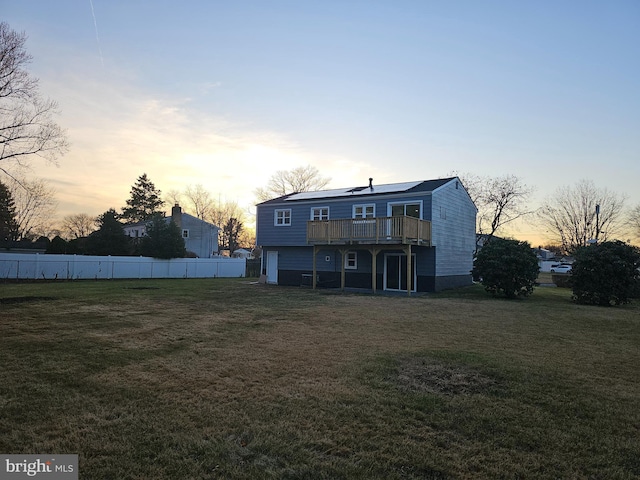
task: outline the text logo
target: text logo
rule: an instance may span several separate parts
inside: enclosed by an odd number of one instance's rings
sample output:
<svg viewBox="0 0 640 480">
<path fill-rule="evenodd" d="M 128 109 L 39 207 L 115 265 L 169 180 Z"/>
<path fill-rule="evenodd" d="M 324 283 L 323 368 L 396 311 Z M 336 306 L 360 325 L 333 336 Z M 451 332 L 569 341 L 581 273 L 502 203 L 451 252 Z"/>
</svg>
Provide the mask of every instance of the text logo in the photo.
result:
<svg viewBox="0 0 640 480">
<path fill-rule="evenodd" d="M 78 455 L 50 455 L 46 454 L 30 455 L 6 455 L 0 454 L 0 480 L 33 479 L 58 480 L 78 480 Z"/>
</svg>

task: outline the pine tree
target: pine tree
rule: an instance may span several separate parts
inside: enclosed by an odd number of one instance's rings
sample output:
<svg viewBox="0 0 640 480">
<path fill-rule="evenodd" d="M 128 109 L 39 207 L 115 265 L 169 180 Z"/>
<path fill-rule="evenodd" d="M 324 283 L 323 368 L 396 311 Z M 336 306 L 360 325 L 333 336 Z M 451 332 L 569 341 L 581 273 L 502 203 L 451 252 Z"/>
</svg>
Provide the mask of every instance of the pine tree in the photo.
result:
<svg viewBox="0 0 640 480">
<path fill-rule="evenodd" d="M 140 248 L 140 253 L 144 256 L 166 259 L 175 258 L 183 258 L 186 254 L 185 244 L 178 226 L 171 220 L 166 218 L 159 214 L 155 214 L 146 227 L 146 235 L 143 237 Z"/>
<path fill-rule="evenodd" d="M 230 256 L 238 247 L 238 239 L 241 232 L 243 228 L 243 224 L 236 219 L 236 218 L 231 217 L 223 227 L 222 235 L 223 237 L 223 248 L 227 248 L 229 251 Z"/>
<path fill-rule="evenodd" d="M 16 219 L 15 205 L 11 194 L 7 187 L 0 181 L 0 243 L 7 246 L 13 241 L 17 240 L 18 232 L 18 225 Z"/>
<path fill-rule="evenodd" d="M 126 206 L 122 208 L 122 213 L 119 217 L 127 223 L 133 223 L 149 221 L 155 214 L 159 213 L 159 209 L 166 203 L 161 198 L 161 191 L 156 188 L 152 181 L 148 178 L 146 173 L 140 176 L 132 187 L 130 192 L 131 198 L 126 201 Z"/>
<path fill-rule="evenodd" d="M 131 252 L 130 239 L 124 233 L 123 225 L 117 220 L 118 214 L 114 209 L 110 209 L 99 217 L 97 222 L 99 229 L 91 234 L 87 239 L 86 252 L 91 255 L 127 255 Z"/>
</svg>

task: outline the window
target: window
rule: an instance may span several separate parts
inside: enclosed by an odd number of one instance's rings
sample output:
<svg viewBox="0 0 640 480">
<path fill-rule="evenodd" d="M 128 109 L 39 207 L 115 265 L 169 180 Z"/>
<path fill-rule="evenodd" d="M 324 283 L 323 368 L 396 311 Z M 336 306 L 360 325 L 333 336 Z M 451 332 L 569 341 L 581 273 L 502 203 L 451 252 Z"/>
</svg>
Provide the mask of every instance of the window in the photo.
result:
<svg viewBox="0 0 640 480">
<path fill-rule="evenodd" d="M 274 226 L 291 226 L 291 209 L 276 209 L 274 213 Z"/>
<path fill-rule="evenodd" d="M 182 238 L 186 239 L 189 238 L 189 230 L 187 229 L 183 229 L 182 232 Z"/>
<path fill-rule="evenodd" d="M 417 218 L 422 218 L 421 214 L 422 206 L 422 202 L 416 202 L 414 203 L 393 203 L 388 205 L 388 212 L 390 216 L 407 216 Z"/>
<path fill-rule="evenodd" d="M 375 217 L 375 204 L 365 204 L 361 205 L 353 205 L 353 218 L 371 218 Z"/>
<path fill-rule="evenodd" d="M 311 209 L 311 220 L 315 221 L 319 221 L 328 220 L 329 218 L 329 207 L 315 207 Z"/>
<path fill-rule="evenodd" d="M 357 252 L 353 251 L 349 252 L 347 252 L 345 256 L 345 266 L 344 264 L 345 269 L 357 269 Z"/>
</svg>

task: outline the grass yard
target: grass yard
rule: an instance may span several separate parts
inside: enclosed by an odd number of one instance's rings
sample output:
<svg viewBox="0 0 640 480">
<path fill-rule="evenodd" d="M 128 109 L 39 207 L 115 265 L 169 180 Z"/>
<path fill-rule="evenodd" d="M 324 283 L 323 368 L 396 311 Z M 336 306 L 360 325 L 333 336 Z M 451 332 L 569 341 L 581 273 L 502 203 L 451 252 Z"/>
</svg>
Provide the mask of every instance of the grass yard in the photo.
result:
<svg viewBox="0 0 640 480">
<path fill-rule="evenodd" d="M 526 300 L 505 301 L 487 296 L 481 286 L 414 298 L 359 295 L 250 284 L 243 279 L 117 281 L 0 285 L 0 453 L 77 453 L 80 457 L 80 479 L 294 479 L 555 478 L 628 479 L 640 477 L 640 307 L 636 304 L 611 309 L 571 304 L 569 289 L 539 288 Z"/>
</svg>

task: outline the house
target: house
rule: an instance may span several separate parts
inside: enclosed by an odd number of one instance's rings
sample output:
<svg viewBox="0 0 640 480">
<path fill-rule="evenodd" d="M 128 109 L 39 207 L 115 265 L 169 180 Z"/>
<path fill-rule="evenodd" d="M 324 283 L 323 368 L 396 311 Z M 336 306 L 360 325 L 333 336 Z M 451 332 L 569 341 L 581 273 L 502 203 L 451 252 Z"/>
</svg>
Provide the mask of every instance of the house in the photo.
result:
<svg viewBox="0 0 640 480">
<path fill-rule="evenodd" d="M 234 251 L 230 256 L 233 258 L 239 258 L 252 259 L 254 258 L 252 252 L 248 250 L 243 248 L 239 248 Z"/>
<path fill-rule="evenodd" d="M 179 227 L 184 241 L 187 252 L 201 258 L 209 258 L 218 252 L 218 233 L 220 229 L 216 226 L 191 215 L 183 212 L 177 203 L 172 209 L 171 216 L 164 217 L 167 222 L 172 221 Z M 125 235 L 135 238 L 140 238 L 146 235 L 146 222 L 140 222 L 133 224 L 125 225 L 124 228 Z"/>
<path fill-rule="evenodd" d="M 377 185 L 369 178 L 369 186 L 290 194 L 257 204 L 257 244 L 262 247 L 262 271 L 267 283 L 283 285 L 301 285 L 334 287 L 407 292 L 437 291 L 471 284 L 475 237 L 476 207 L 458 177 L 444 179 Z"/>
</svg>

